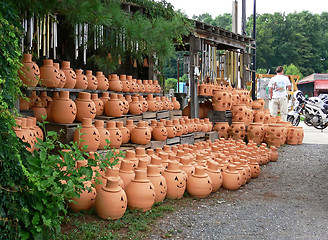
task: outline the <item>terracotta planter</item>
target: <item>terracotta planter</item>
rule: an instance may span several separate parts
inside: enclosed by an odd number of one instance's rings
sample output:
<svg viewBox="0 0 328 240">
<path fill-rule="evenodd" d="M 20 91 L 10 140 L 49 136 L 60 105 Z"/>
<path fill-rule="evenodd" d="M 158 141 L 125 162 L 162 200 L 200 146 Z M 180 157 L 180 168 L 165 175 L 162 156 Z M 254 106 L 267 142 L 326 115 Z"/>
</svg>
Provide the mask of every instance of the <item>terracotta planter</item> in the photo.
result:
<svg viewBox="0 0 328 240">
<path fill-rule="evenodd" d="M 219 168 L 219 163 L 213 161 L 209 161 L 207 162 L 207 166 L 205 170 L 205 171 L 211 179 L 212 183 L 212 192 L 215 192 L 221 187 L 222 183 L 222 176 L 221 171 Z"/>
<path fill-rule="evenodd" d="M 167 120 L 166 123 L 165 127 L 166 127 L 168 133 L 167 137 L 169 138 L 173 138 L 176 137 L 177 131 L 176 127 L 173 124 L 171 120 Z"/>
<path fill-rule="evenodd" d="M 149 108 L 148 103 L 144 98 L 143 96 L 139 96 L 139 101 L 142 105 L 143 109 L 143 112 L 147 112 L 148 110 L 148 106 Z"/>
<path fill-rule="evenodd" d="M 107 91 L 109 87 L 109 80 L 104 76 L 103 72 L 99 71 L 96 72 L 96 76 L 98 83 L 97 89 L 99 90 L 106 91 Z"/>
<path fill-rule="evenodd" d="M 230 127 L 228 122 L 216 122 L 213 130 L 218 132 L 219 136 L 219 138 L 221 138 L 228 139 L 229 137 L 229 133 Z"/>
<path fill-rule="evenodd" d="M 67 80 L 66 76 L 63 70 L 61 69 L 60 68 L 59 63 L 53 63 L 53 66 L 57 69 L 59 73 L 60 79 L 59 83 L 57 87 L 59 88 L 63 88 L 64 87 Z"/>
<path fill-rule="evenodd" d="M 162 89 L 161 88 L 160 83 L 159 85 L 158 80 L 154 80 L 153 82 L 154 88 L 154 92 L 156 93 L 160 93 Z"/>
<path fill-rule="evenodd" d="M 77 89 L 87 89 L 88 87 L 88 79 L 86 75 L 84 73 L 83 75 L 83 70 L 81 69 L 77 69 L 75 70 L 76 76 L 76 83 L 74 88 Z"/>
<path fill-rule="evenodd" d="M 138 158 L 136 158 L 135 153 L 133 150 L 126 150 L 125 159 L 126 160 L 131 161 L 133 164 L 133 169 L 135 169 L 137 167 L 139 159 L 138 161 Z"/>
<path fill-rule="evenodd" d="M 27 85 L 29 87 L 36 87 L 39 81 L 40 77 L 40 70 L 38 66 L 35 62 L 32 61 L 32 54 L 23 54 L 23 59 L 22 61 L 23 65 L 20 69 L 19 74 L 19 78 L 22 80 L 23 84 Z"/>
<path fill-rule="evenodd" d="M 149 94 L 147 95 L 148 111 L 153 112 L 157 111 L 156 110 L 156 106 L 155 102 L 153 98 L 153 94 Z"/>
<path fill-rule="evenodd" d="M 244 140 L 246 135 L 246 131 L 245 124 L 242 122 L 232 122 L 230 130 L 230 136 L 236 141 L 240 140 Z"/>
<path fill-rule="evenodd" d="M 263 110 L 256 109 L 258 110 L 254 110 L 254 122 L 264 123 L 264 118 L 265 114 L 264 114 Z"/>
<path fill-rule="evenodd" d="M 96 108 L 96 116 L 100 116 L 103 115 L 104 109 L 104 105 L 103 101 L 102 101 L 98 98 L 98 94 L 96 93 L 92 93 L 91 95 L 91 99 L 94 103 Z"/>
<path fill-rule="evenodd" d="M 240 159 L 237 158 L 236 160 L 239 160 L 237 161 L 234 161 L 233 164 L 236 165 L 236 171 L 240 174 L 241 178 L 240 177 L 241 181 L 241 185 L 245 185 L 247 181 L 246 170 L 240 165 L 242 165 L 239 161 Z"/>
<path fill-rule="evenodd" d="M 77 108 L 76 121 L 81 122 L 83 118 L 89 118 L 94 119 L 96 115 L 96 107 L 95 103 L 91 100 L 91 94 L 86 92 L 79 92 L 78 97 L 75 101 L 76 106 Z"/>
<path fill-rule="evenodd" d="M 67 91 L 61 91 L 58 99 L 53 99 L 53 101 L 51 109 L 51 115 L 53 122 L 66 124 L 73 123 L 76 117 L 77 111 L 76 104 L 70 99 L 69 98 L 69 92 Z"/>
<path fill-rule="evenodd" d="M 119 78 L 122 84 L 122 92 L 130 92 L 130 82 L 127 80 L 127 76 L 125 75 L 120 75 L 120 77 Z M 132 79 L 132 78 L 130 75 L 131 79 Z"/>
<path fill-rule="evenodd" d="M 269 124 L 267 128 L 266 135 L 265 134 L 266 139 L 266 143 L 270 146 L 272 145 L 278 148 L 282 143 L 284 140 L 286 130 L 285 126 L 284 128 L 281 124 Z"/>
<path fill-rule="evenodd" d="M 121 131 L 122 135 L 122 144 L 128 143 L 130 140 L 130 134 L 131 134 L 128 128 L 127 128 L 123 126 L 123 122 L 119 121 L 116 122 L 116 127 Z"/>
<path fill-rule="evenodd" d="M 123 189 L 119 185 L 119 178 L 107 178 L 107 182 L 97 193 L 96 202 L 95 200 L 96 210 L 98 216 L 104 219 L 113 219 L 113 220 L 121 218 L 124 214 L 126 210 L 127 206 L 127 197 Z"/>
<path fill-rule="evenodd" d="M 205 167 L 196 166 L 195 168 L 195 172 L 191 174 L 188 179 L 187 184 L 187 192 L 192 196 L 198 198 L 204 198 L 208 196 L 212 191 L 212 181 L 208 174 L 205 171 Z"/>
<path fill-rule="evenodd" d="M 247 108 L 245 105 L 234 105 L 234 107 L 233 105 L 231 109 L 232 115 L 232 121 L 235 122 L 246 122 L 247 120 L 247 116 L 246 112 Z"/>
<path fill-rule="evenodd" d="M 51 97 L 47 95 L 47 91 L 41 91 L 40 94 L 39 99 L 40 97 L 41 102 L 42 102 L 44 107 L 47 107 L 48 106 L 48 102 L 52 101 L 52 98 Z"/>
<path fill-rule="evenodd" d="M 64 87 L 65 88 L 69 88 L 71 89 L 75 87 L 76 83 L 76 74 L 72 68 L 70 68 L 70 62 L 68 61 L 62 61 L 61 64 L 61 69 L 64 73 L 66 77 L 66 81 Z"/>
<path fill-rule="evenodd" d="M 39 84 L 44 87 L 54 88 L 58 86 L 60 81 L 60 76 L 59 72 L 55 66 L 53 66 L 53 60 L 49 59 L 44 59 L 43 62 L 43 66 L 40 67 L 40 80 Z"/>
<path fill-rule="evenodd" d="M 74 131 L 73 141 L 78 143 L 79 148 L 83 151 L 89 152 L 91 151 L 96 152 L 100 144 L 100 136 L 99 132 L 96 127 L 95 128 L 92 124 L 92 119 L 90 118 L 83 118 L 82 123 L 82 128 L 80 129 L 76 129 L 75 133 Z M 86 150 L 83 146 L 87 146 Z M 84 135 L 79 135 L 82 134 Z"/>
<path fill-rule="evenodd" d="M 123 115 L 126 115 L 128 113 L 129 109 L 129 102 L 124 98 L 123 94 L 118 94 L 118 99 L 122 101 L 124 108 Z"/>
<path fill-rule="evenodd" d="M 135 115 L 141 115 L 143 111 L 143 107 L 141 103 L 140 103 L 138 98 L 137 96 L 133 96 L 132 98 L 132 102 L 129 105 L 129 113 Z"/>
<path fill-rule="evenodd" d="M 34 104 L 36 105 L 32 107 L 33 112 L 34 116 L 38 122 L 43 122 L 43 118 L 41 117 L 45 117 L 47 116 L 47 112 L 45 106 L 44 108 L 43 102 L 39 101 L 38 101 Z"/>
<path fill-rule="evenodd" d="M 92 70 L 86 70 L 85 72 L 87 73 L 85 74 L 87 78 L 88 82 L 88 86 L 87 89 L 94 90 L 96 90 L 98 86 L 98 82 L 97 78 L 93 75 L 92 74 Z"/>
<path fill-rule="evenodd" d="M 104 128 L 104 121 L 102 120 L 96 120 L 95 123 L 95 127 L 98 131 L 100 136 L 100 141 L 98 149 L 106 149 L 103 147 L 108 146 L 108 145 L 106 140 L 110 141 L 110 135 L 107 129 Z"/>
<path fill-rule="evenodd" d="M 247 131 L 247 136 L 248 140 L 251 140 L 255 142 L 257 144 L 255 145 L 259 145 L 263 142 L 264 138 L 265 131 L 262 123 L 252 123 L 248 126 Z"/>
<path fill-rule="evenodd" d="M 152 138 L 157 141 L 165 141 L 167 139 L 168 135 L 167 129 L 166 128 L 162 122 L 158 122 L 156 127 L 153 130 L 152 134 Z"/>
<path fill-rule="evenodd" d="M 287 138 L 286 143 L 290 145 L 297 145 L 299 141 L 299 132 L 297 131 L 297 127 L 292 126 L 288 126 L 290 127 L 287 127 Z"/>
<path fill-rule="evenodd" d="M 106 103 L 109 99 L 109 92 L 103 92 L 101 97 L 100 98 L 100 99 L 103 103 L 104 107 Z"/>
<path fill-rule="evenodd" d="M 175 161 L 169 161 L 168 166 L 165 170 L 162 175 L 166 179 L 167 185 L 167 193 L 166 197 L 172 199 L 178 199 L 182 198 L 186 188 L 186 178 L 185 180 L 184 175 L 182 172 L 179 168 L 179 162 Z"/>
<path fill-rule="evenodd" d="M 21 97 L 19 99 L 19 106 L 20 110 L 29 110 L 30 106 L 29 99 L 28 99 Z"/>
<path fill-rule="evenodd" d="M 133 179 L 127 187 L 126 192 L 128 200 L 128 207 L 131 209 L 139 209 L 143 211 L 147 211 L 150 210 L 155 201 L 155 191 L 154 186 L 147 177 L 147 172 L 143 170 L 135 170 L 135 179 Z"/>
<path fill-rule="evenodd" d="M 96 192 L 94 188 L 92 187 L 91 186 L 91 182 L 89 181 L 85 181 L 87 182 L 84 182 L 85 187 L 88 187 L 92 189 L 91 193 L 87 190 L 82 191 L 79 198 L 72 198 L 73 202 L 70 202 L 68 205 L 70 209 L 74 212 L 79 212 L 83 210 L 87 211 L 92 207 L 94 206 L 96 197 Z"/>
<path fill-rule="evenodd" d="M 221 111 L 230 110 L 232 105 L 232 98 L 231 94 L 228 94 L 227 90 L 223 89 L 218 89 L 220 90 L 214 90 L 213 97 L 212 96 L 213 107 L 214 111 Z"/>
<path fill-rule="evenodd" d="M 240 174 L 236 171 L 236 165 L 234 165 L 230 164 L 229 166 L 228 164 L 228 169 L 223 172 L 222 175 L 223 178 L 222 187 L 228 190 L 237 190 L 240 188 L 241 184 L 241 178 Z"/>
<path fill-rule="evenodd" d="M 148 165 L 147 168 L 147 177 L 154 186 L 155 190 L 155 203 L 162 202 L 165 198 L 167 191 L 167 184 L 165 179 L 160 173 L 159 167 L 156 165 Z"/>
<path fill-rule="evenodd" d="M 213 123 L 209 121 L 209 118 L 205 118 L 204 121 L 205 125 L 206 123 L 208 127 L 208 131 L 212 131 L 213 127 Z"/>
<path fill-rule="evenodd" d="M 129 131 L 131 134 L 132 129 L 136 127 L 133 122 L 133 120 L 131 120 L 127 119 L 126 122 L 126 126 L 125 126 Z"/>
<path fill-rule="evenodd" d="M 150 129 L 146 126 L 144 121 L 139 121 L 137 127 L 133 128 L 131 134 L 131 141 L 132 143 L 145 145 L 149 143 L 151 139 L 151 133 Z"/>
<path fill-rule="evenodd" d="M 121 117 L 123 114 L 124 110 L 124 106 L 122 101 L 118 99 L 118 97 L 116 93 L 111 93 L 110 95 L 110 99 L 106 102 L 105 106 L 104 111 L 107 116 L 116 117 Z"/>
<path fill-rule="evenodd" d="M 123 181 L 124 183 L 125 189 L 129 184 L 135 177 L 135 174 L 133 170 L 134 162 L 130 161 L 126 159 L 124 160 L 122 160 L 121 163 L 119 171 L 119 175 Z"/>
<path fill-rule="evenodd" d="M 253 178 L 257 178 L 259 176 L 260 172 L 260 167 L 257 161 L 256 162 L 256 158 L 252 157 L 251 156 L 250 161 L 248 164 L 251 170 L 251 177 Z"/>
<path fill-rule="evenodd" d="M 303 143 L 304 135 L 304 131 L 303 127 L 296 127 L 297 134 L 298 138 L 298 144 L 302 144 Z"/>
<path fill-rule="evenodd" d="M 145 164 L 148 165 L 151 161 L 151 157 L 147 154 L 146 153 L 145 148 L 139 147 L 137 148 L 136 149 L 136 156 L 140 162 L 140 160 L 146 160 L 147 163 Z"/>
<path fill-rule="evenodd" d="M 46 109 L 47 113 L 47 121 L 52 122 L 53 122 L 52 116 L 51 114 L 53 101 L 49 101 L 48 100 Z"/>
<path fill-rule="evenodd" d="M 183 126 L 179 123 L 179 119 L 173 119 L 173 125 L 175 126 L 176 132 L 176 136 L 178 137 L 182 136 L 183 132 Z"/>
<path fill-rule="evenodd" d="M 275 162 L 278 160 L 278 155 L 277 148 L 275 146 L 271 146 L 270 148 L 269 157 L 270 155 L 269 159 L 270 161 Z"/>
<path fill-rule="evenodd" d="M 110 143 L 110 147 L 113 148 L 119 148 L 121 146 L 122 142 L 122 134 L 120 130 L 116 127 L 116 122 L 114 121 L 107 121 L 106 129 L 107 129 L 110 135 L 111 142 Z"/>
<path fill-rule="evenodd" d="M 109 87 L 108 89 L 109 91 L 122 92 L 123 86 L 122 87 L 122 82 L 120 81 L 118 76 L 116 75 L 118 74 L 112 74 L 110 79 L 109 80 Z"/>
</svg>

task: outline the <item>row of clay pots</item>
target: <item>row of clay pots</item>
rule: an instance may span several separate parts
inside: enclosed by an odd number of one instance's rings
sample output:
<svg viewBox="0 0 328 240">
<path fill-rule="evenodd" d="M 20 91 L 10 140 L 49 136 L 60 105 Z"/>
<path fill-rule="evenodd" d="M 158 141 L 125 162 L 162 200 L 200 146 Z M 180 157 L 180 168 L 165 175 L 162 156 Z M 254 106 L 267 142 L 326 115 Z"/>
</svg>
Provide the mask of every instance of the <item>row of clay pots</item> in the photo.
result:
<svg viewBox="0 0 328 240">
<path fill-rule="evenodd" d="M 24 64 L 20 70 L 19 76 L 24 84 L 30 87 L 34 87 L 38 84 L 43 87 L 56 88 L 68 88 L 97 90 L 123 92 L 148 92 L 161 93 L 161 86 L 159 85 L 157 80 L 140 80 L 132 79 L 132 76 L 120 75 L 120 77 L 116 74 L 110 74 L 107 79 L 102 71 L 97 71 L 96 76 L 93 75 L 91 70 L 86 70 L 84 75 L 82 69 L 73 70 L 70 66 L 70 62 L 66 61 L 61 61 L 61 68 L 59 68 L 59 63 L 53 63 L 53 60 L 49 59 L 43 59 L 43 65 L 39 68 L 37 64 L 32 61 L 32 54 L 24 54 L 22 63 Z"/>
<path fill-rule="evenodd" d="M 131 150 L 126 151 L 125 159 L 119 159 L 119 165 L 112 168 L 107 168 L 98 179 L 101 183 L 96 184 L 95 190 L 91 192 L 83 192 L 79 199 L 74 199 L 78 204 L 70 204 L 70 208 L 75 211 L 87 210 L 95 204 L 97 213 L 101 218 L 108 219 L 117 219 L 122 217 L 127 207 L 144 211 L 150 210 L 154 203 L 163 201 L 165 198 L 176 199 L 182 198 L 186 190 L 192 197 L 201 198 L 207 197 L 210 193 L 215 192 L 221 187 L 230 190 L 236 190 L 246 183 L 252 178 L 256 178 L 260 173 L 260 165 L 277 160 L 278 154 L 275 148 L 268 149 L 264 143 L 258 148 L 255 143 L 251 141 L 247 146 L 244 142 L 220 139 L 212 143 L 211 141 L 203 142 L 192 145 L 187 144 L 174 146 L 165 145 L 163 149 L 157 147 L 156 150 L 148 149 L 146 154 L 145 148 L 137 148 L 135 152 Z"/>
</svg>

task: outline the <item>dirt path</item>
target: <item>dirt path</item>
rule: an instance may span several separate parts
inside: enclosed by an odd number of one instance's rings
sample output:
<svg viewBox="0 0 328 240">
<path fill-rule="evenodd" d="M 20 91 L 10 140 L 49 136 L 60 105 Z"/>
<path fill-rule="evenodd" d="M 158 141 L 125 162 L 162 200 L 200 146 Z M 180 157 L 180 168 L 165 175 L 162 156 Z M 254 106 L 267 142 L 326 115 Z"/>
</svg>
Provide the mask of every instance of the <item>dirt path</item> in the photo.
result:
<svg viewBox="0 0 328 240">
<path fill-rule="evenodd" d="M 328 147 L 324 144 L 305 144 L 299 146 L 284 146 L 279 149 L 280 155 L 278 162 L 273 162 L 261 168 L 261 175 L 256 179 L 252 179 L 248 184 L 238 191 L 229 191 L 221 189 L 216 194 L 211 194 L 208 198 L 200 200 L 190 199 L 177 201 L 177 211 L 167 215 L 153 226 L 153 230 L 148 239 L 234 239 L 328 239 Z"/>
</svg>

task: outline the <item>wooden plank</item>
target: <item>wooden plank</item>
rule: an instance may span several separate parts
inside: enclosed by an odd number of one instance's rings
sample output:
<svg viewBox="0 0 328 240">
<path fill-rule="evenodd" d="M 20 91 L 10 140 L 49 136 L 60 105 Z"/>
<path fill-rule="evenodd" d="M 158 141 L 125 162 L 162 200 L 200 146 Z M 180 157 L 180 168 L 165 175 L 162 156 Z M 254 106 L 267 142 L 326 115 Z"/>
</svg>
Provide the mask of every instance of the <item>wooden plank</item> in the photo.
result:
<svg viewBox="0 0 328 240">
<path fill-rule="evenodd" d="M 205 141 L 205 137 L 203 138 L 199 138 L 194 140 L 194 143 L 202 142 Z"/>
<path fill-rule="evenodd" d="M 20 114 L 25 117 L 34 117 L 34 113 L 33 110 L 20 110 Z"/>
<path fill-rule="evenodd" d="M 182 135 L 180 138 L 180 144 L 194 144 L 194 139 L 195 141 L 194 134 L 192 133 L 190 134 Z"/>
<path fill-rule="evenodd" d="M 168 138 L 166 141 L 167 145 L 180 144 L 180 137 L 176 137 L 172 138 Z"/>
<path fill-rule="evenodd" d="M 126 122 L 126 116 L 118 117 L 111 117 L 104 115 L 100 115 L 102 116 L 96 116 L 96 120 L 102 120 L 106 123 L 108 121 L 122 121 L 125 126 Z"/>
<path fill-rule="evenodd" d="M 128 118 L 126 119 L 132 119 L 134 123 L 135 124 L 142 120 L 143 120 L 142 115 L 130 115 L 126 117 Z"/>
<path fill-rule="evenodd" d="M 182 117 L 182 110 L 171 110 L 170 109 L 169 114 L 170 119 L 174 119 Z"/>
<path fill-rule="evenodd" d="M 168 110 L 165 110 L 161 111 L 157 111 L 157 120 L 162 119 L 168 119 L 169 117 L 169 111 Z"/>
<path fill-rule="evenodd" d="M 64 124 L 55 123 L 49 122 L 51 123 L 46 124 L 45 129 L 46 127 L 46 131 L 54 131 L 58 133 L 59 135 L 59 141 L 65 144 L 66 144 L 73 140 L 73 136 L 76 129 L 79 124 L 80 126 L 80 123 Z"/>
<path fill-rule="evenodd" d="M 200 138 L 204 138 L 205 140 L 205 132 L 195 132 L 194 135 L 195 140 L 196 139 Z"/>
<path fill-rule="evenodd" d="M 155 149 L 158 147 L 161 148 L 165 147 L 163 146 L 166 145 L 166 140 L 164 141 L 152 141 L 150 142 L 151 144 L 150 148 Z"/>
<path fill-rule="evenodd" d="M 213 141 L 219 138 L 218 132 L 214 131 L 210 131 L 212 132 L 206 132 L 205 135 L 205 140 L 211 140 L 213 142 L 215 142 Z"/>
<path fill-rule="evenodd" d="M 232 121 L 232 115 L 231 111 L 209 111 L 208 113 L 208 117 L 210 121 L 214 123 L 217 122 L 228 122 L 230 125 Z"/>
<path fill-rule="evenodd" d="M 149 143 L 145 145 L 139 144 L 129 143 L 123 144 L 122 143 L 121 148 L 133 148 L 135 149 L 139 147 L 143 148 L 147 148 L 146 149 L 151 147 L 151 142 L 149 142 Z"/>
<path fill-rule="evenodd" d="M 142 118 L 143 120 L 156 119 L 157 115 L 156 112 L 143 112 L 142 114 Z"/>
</svg>

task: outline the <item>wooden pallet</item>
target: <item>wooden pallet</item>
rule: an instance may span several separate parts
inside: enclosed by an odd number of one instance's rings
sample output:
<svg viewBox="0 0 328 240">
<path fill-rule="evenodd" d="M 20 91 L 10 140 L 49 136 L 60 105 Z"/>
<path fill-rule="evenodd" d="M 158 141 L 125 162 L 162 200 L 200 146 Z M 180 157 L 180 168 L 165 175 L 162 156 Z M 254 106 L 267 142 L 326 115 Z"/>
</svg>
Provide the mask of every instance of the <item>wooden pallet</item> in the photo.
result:
<svg viewBox="0 0 328 240">
<path fill-rule="evenodd" d="M 194 144 L 195 138 L 194 139 L 194 134 L 192 133 L 184 135 L 183 134 L 180 138 L 180 144 Z"/>
<path fill-rule="evenodd" d="M 59 141 L 65 144 L 66 144 L 73 140 L 73 136 L 76 129 L 81 123 L 63 124 L 55 123 L 51 122 L 47 124 L 46 123 L 45 129 L 46 127 L 46 131 L 54 131 L 58 133 L 59 135 Z"/>
<path fill-rule="evenodd" d="M 170 110 L 169 113 L 169 118 L 172 119 L 181 118 L 182 116 L 182 110 Z"/>
<path fill-rule="evenodd" d="M 147 121 L 151 120 L 152 119 L 156 119 L 157 115 L 156 112 L 143 112 L 142 115 L 142 120 Z"/>
<path fill-rule="evenodd" d="M 126 118 L 130 120 L 131 118 L 133 120 L 134 124 L 136 124 L 140 121 L 143 120 L 143 116 L 141 115 L 127 115 Z"/>
<path fill-rule="evenodd" d="M 168 138 L 166 141 L 166 143 L 167 145 L 171 145 L 180 144 L 180 137 L 176 137 L 172 138 Z"/>
<path fill-rule="evenodd" d="M 163 148 L 165 144 L 166 145 L 167 144 L 167 140 L 163 141 L 152 141 L 150 142 L 151 144 L 150 148 L 153 149 L 159 148 Z"/>
<path fill-rule="evenodd" d="M 139 147 L 141 148 L 145 148 L 146 149 L 151 147 L 151 142 L 149 142 L 149 143 L 145 145 L 139 144 L 129 143 L 123 144 L 122 143 L 121 148 L 131 149 L 135 149 Z"/>
<path fill-rule="evenodd" d="M 33 110 L 20 110 L 20 114 L 24 117 L 34 117 L 34 113 Z"/>
<path fill-rule="evenodd" d="M 102 116 L 96 116 L 96 118 L 94 119 L 98 120 L 102 120 L 106 123 L 108 121 L 122 121 L 125 126 L 126 122 L 127 117 L 126 116 L 118 117 L 111 117 L 104 115 L 100 115 Z"/>
<path fill-rule="evenodd" d="M 213 141 L 219 138 L 218 132 L 214 131 L 210 131 L 212 132 L 206 132 L 205 135 L 205 140 L 211 140 L 213 142 L 215 142 Z"/>
<path fill-rule="evenodd" d="M 232 119 L 232 115 L 231 111 L 209 111 L 208 113 L 208 117 L 210 121 L 214 123 L 217 122 L 228 122 L 230 126 L 231 125 Z"/>
<path fill-rule="evenodd" d="M 168 110 L 165 110 L 161 111 L 157 111 L 157 118 L 156 116 L 157 120 L 164 119 L 169 119 L 170 115 L 169 116 L 169 111 Z"/>
</svg>

